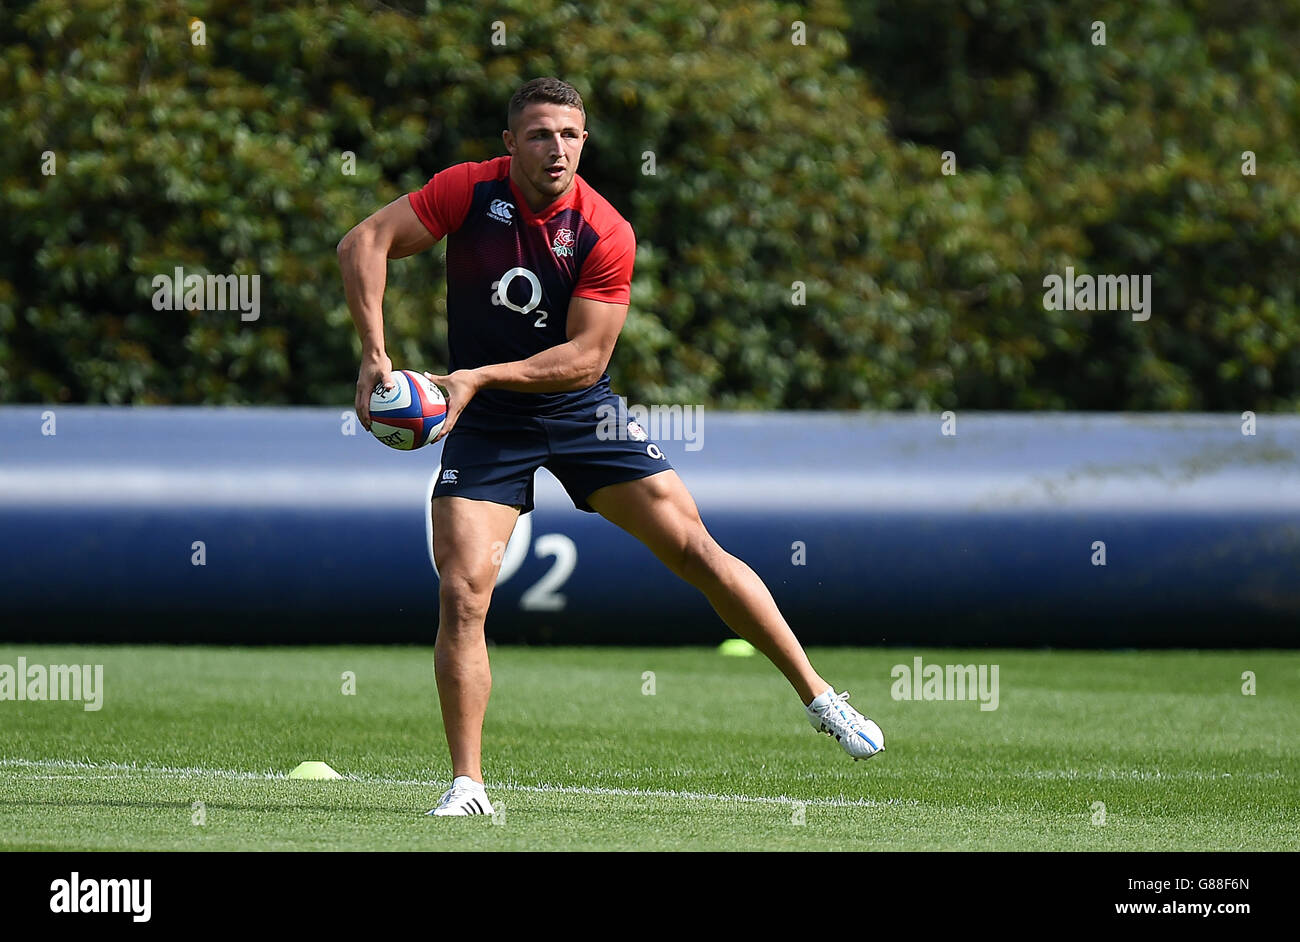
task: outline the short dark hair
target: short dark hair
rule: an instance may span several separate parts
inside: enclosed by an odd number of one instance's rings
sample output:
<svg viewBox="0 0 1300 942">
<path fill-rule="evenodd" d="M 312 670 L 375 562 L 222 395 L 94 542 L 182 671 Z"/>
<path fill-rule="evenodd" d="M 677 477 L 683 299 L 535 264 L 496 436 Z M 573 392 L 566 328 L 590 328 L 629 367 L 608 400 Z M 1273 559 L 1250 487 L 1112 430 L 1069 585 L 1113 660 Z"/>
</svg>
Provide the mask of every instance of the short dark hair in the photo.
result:
<svg viewBox="0 0 1300 942">
<path fill-rule="evenodd" d="M 555 77 L 539 77 L 529 81 L 516 90 L 509 102 L 507 126 L 513 130 L 515 120 L 528 104 L 542 102 L 571 106 L 582 112 L 585 121 L 585 109 L 581 96 L 573 86 Z"/>
</svg>

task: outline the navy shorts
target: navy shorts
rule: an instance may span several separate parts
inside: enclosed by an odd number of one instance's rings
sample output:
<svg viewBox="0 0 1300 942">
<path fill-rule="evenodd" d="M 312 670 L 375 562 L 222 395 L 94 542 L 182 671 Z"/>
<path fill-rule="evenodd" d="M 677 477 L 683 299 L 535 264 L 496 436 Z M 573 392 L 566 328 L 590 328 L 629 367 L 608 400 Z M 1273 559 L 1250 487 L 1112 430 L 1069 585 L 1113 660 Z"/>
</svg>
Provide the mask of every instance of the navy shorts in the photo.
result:
<svg viewBox="0 0 1300 942">
<path fill-rule="evenodd" d="M 643 429 L 619 410 L 619 421 L 610 419 L 610 408 L 619 409 L 620 397 L 612 395 L 607 399 L 573 413 L 550 417 L 524 416 L 482 411 L 462 415 L 444 442 L 439 478 L 434 488 L 433 497 L 456 496 L 522 507 L 525 514 L 534 508 L 534 475 L 539 467 L 546 467 L 561 483 L 578 509 L 594 513 L 586 499 L 596 490 L 609 485 L 640 479 L 672 467 L 658 444 L 650 440 Z"/>
</svg>

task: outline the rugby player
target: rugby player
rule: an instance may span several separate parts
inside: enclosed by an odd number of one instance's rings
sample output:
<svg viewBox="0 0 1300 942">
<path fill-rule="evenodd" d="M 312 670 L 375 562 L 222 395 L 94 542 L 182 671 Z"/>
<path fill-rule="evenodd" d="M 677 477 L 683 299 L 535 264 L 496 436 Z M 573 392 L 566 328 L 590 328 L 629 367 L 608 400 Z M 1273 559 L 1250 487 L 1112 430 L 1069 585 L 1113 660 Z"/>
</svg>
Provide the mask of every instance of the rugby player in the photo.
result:
<svg viewBox="0 0 1300 942">
<path fill-rule="evenodd" d="M 555 78 L 538 78 L 520 86 L 509 102 L 504 142 L 507 156 L 449 167 L 355 226 L 339 243 L 338 253 L 348 304 L 363 346 L 354 407 L 361 423 L 370 428 L 369 395 L 378 385 L 393 388 L 392 364 L 385 352 L 382 306 L 388 260 L 412 256 L 447 238 L 448 375 L 425 374 L 445 390 L 448 402 L 440 476 L 432 498 L 434 557 L 440 577 L 439 622 L 435 645 L 435 675 L 452 768 L 452 784 L 429 815 L 490 814 L 493 809 L 483 786 L 481 738 L 492 680 L 483 626 L 504 547 L 520 514 L 533 509 L 535 471 L 544 466 L 557 477 L 578 509 L 598 513 L 644 543 L 671 571 L 701 591 L 728 627 L 768 657 L 794 687 L 815 730 L 831 734 L 854 759 L 870 757 L 883 748 L 883 733 L 815 671 L 765 585 L 749 566 L 720 547 L 705 528 L 692 497 L 664 455 L 638 426 L 622 437 L 598 436 L 598 407 L 620 403 L 605 371 L 627 314 L 636 241 L 630 224 L 577 173 L 587 133 L 583 100 L 572 86 Z"/>
</svg>

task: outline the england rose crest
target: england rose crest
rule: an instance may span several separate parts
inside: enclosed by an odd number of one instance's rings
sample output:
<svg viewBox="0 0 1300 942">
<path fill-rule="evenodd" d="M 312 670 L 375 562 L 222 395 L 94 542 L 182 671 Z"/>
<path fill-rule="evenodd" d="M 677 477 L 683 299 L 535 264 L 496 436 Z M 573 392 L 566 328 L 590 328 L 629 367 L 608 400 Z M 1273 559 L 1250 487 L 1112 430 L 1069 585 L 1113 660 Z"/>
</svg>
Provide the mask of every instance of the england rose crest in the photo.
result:
<svg viewBox="0 0 1300 942">
<path fill-rule="evenodd" d="M 554 252 L 557 257 L 572 257 L 575 238 L 571 229 L 565 228 L 561 228 L 557 232 L 553 241 L 552 246 Z"/>
</svg>

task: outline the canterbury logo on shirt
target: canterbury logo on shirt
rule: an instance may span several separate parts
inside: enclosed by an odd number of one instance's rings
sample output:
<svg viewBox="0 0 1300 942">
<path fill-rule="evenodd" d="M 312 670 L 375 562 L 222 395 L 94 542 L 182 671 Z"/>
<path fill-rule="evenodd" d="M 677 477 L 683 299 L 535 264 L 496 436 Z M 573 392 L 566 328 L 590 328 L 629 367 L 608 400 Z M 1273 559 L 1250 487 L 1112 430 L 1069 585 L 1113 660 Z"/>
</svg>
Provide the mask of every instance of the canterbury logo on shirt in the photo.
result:
<svg viewBox="0 0 1300 942">
<path fill-rule="evenodd" d="M 504 200 L 498 199 L 493 199 L 490 204 L 487 215 L 491 218 L 498 221 L 509 224 L 513 221 L 513 217 L 514 205 Z"/>
</svg>

